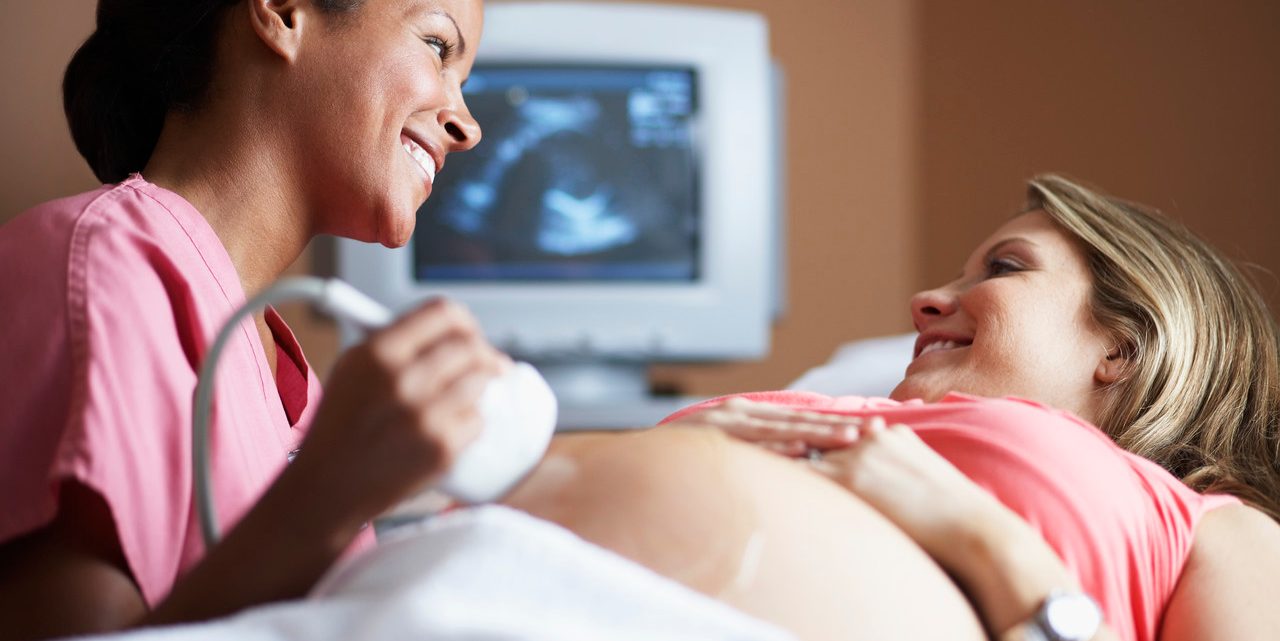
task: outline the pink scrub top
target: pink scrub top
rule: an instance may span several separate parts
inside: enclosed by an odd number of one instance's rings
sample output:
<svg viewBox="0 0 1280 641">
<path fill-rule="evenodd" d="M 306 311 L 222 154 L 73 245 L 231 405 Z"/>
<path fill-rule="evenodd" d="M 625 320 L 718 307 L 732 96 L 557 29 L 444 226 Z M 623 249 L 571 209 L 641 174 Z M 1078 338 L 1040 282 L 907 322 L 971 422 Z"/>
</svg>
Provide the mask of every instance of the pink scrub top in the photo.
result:
<svg viewBox="0 0 1280 641">
<path fill-rule="evenodd" d="M 887 422 L 909 425 L 923 441 L 1037 529 L 1103 609 L 1108 623 L 1123 640 L 1154 641 L 1163 615 L 1191 549 L 1196 524 L 1210 509 L 1240 501 L 1227 495 L 1199 495 L 1155 463 L 1121 449 L 1099 429 L 1069 413 L 1021 399 L 987 399 L 952 393 L 936 403 L 853 397 L 831 397 L 807 392 L 783 391 L 740 395 L 751 400 L 859 417 L 883 416 Z M 665 420 L 670 421 L 724 401 L 721 397 L 684 409 Z"/>
<path fill-rule="evenodd" d="M 176 580 L 203 556 L 204 548 L 192 495 L 191 412 L 199 364 L 218 329 L 246 297 L 230 257 L 206 219 L 184 198 L 135 176 L 117 185 L 40 205 L 0 228 L 0 460 L 0 543 L 50 524 L 58 509 L 60 482 L 73 479 L 101 495 L 110 510 L 125 560 L 147 603 L 154 606 L 168 594 Z M 276 341 L 278 376 L 274 379 L 252 318 L 245 320 L 219 361 L 211 429 L 211 474 L 222 532 L 230 530 L 275 479 L 304 435 L 320 398 L 320 385 L 288 326 L 272 309 L 265 315 Z M 373 533 L 367 529 L 352 548 L 370 545 Z"/>
</svg>

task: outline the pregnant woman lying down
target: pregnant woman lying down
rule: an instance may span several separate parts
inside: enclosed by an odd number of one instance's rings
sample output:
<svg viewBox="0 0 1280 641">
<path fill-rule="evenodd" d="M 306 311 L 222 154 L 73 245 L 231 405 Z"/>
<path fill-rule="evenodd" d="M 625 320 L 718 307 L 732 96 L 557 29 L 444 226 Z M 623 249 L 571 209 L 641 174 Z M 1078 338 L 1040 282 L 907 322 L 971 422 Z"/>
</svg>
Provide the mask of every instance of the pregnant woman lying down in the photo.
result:
<svg viewBox="0 0 1280 641">
<path fill-rule="evenodd" d="M 1280 546 L 1277 433 L 1280 410 L 1275 326 L 1259 296 L 1225 260 L 1174 223 L 1050 175 L 1031 182 L 1029 207 L 978 246 L 956 281 L 913 297 L 911 309 L 920 336 L 914 360 L 890 400 L 779 392 L 708 402 L 679 413 L 663 428 L 633 434 L 582 434 L 557 437 L 541 466 L 506 501 L 708 595 L 811 639 L 918 639 L 1043 638 L 1133 639 L 1280 638 L 1280 614 L 1261 600 L 1280 589 Z M 1066 604 L 1076 606 L 1075 615 L 1046 622 Z M 1100 608 L 1101 626 L 1089 622 L 1090 599 Z"/>
</svg>

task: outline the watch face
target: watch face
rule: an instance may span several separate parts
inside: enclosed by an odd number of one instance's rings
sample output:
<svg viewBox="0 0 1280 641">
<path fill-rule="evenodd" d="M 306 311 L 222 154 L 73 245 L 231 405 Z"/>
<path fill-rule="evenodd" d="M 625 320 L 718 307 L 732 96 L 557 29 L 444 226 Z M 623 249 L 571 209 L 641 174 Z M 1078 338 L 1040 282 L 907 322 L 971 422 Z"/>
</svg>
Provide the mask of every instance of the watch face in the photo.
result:
<svg viewBox="0 0 1280 641">
<path fill-rule="evenodd" d="M 1102 614 L 1098 605 L 1086 594 L 1075 592 L 1054 593 L 1046 600 L 1043 611 L 1043 622 L 1051 638 L 1063 641 L 1087 641 L 1095 636 L 1102 624 Z"/>
</svg>

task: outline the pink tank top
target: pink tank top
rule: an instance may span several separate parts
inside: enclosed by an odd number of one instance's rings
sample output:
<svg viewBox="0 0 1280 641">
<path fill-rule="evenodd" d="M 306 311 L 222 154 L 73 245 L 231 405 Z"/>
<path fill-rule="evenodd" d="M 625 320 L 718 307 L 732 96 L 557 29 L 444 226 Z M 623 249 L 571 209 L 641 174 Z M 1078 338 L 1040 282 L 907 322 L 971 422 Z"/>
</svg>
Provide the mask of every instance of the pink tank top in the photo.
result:
<svg viewBox="0 0 1280 641">
<path fill-rule="evenodd" d="M 883 416 L 888 422 L 908 424 L 927 444 L 1037 529 L 1103 609 L 1108 623 L 1123 640 L 1154 641 L 1162 616 L 1189 554 L 1196 524 L 1210 509 L 1239 500 L 1225 495 L 1199 495 L 1153 462 L 1123 450 L 1097 428 L 1067 412 L 1019 399 L 987 399 L 951 393 L 938 403 L 905 402 L 857 397 L 831 397 L 805 392 L 783 391 L 741 395 L 753 400 L 854 416 Z M 720 397 L 674 413 L 668 421 L 724 401 Z"/>
<path fill-rule="evenodd" d="M 109 506 L 128 567 L 147 602 L 153 606 L 166 596 L 177 578 L 203 556 L 204 548 L 192 501 L 191 413 L 198 366 L 216 331 L 246 298 L 230 257 L 203 216 L 181 197 L 134 176 L 121 184 L 41 205 L 0 228 L 0 252 L 5 265 L 0 278 L 0 455 L 0 543 L 47 525 L 57 513 L 59 482 L 71 478 L 97 492 Z M 276 339 L 278 380 L 274 380 L 252 320 L 246 320 L 220 361 L 211 429 L 211 461 L 214 492 L 224 533 L 239 520 L 277 476 L 304 435 L 320 396 L 320 385 L 288 327 L 272 310 L 266 315 Z M 372 532 L 367 530 L 355 547 L 371 544 Z"/>
</svg>

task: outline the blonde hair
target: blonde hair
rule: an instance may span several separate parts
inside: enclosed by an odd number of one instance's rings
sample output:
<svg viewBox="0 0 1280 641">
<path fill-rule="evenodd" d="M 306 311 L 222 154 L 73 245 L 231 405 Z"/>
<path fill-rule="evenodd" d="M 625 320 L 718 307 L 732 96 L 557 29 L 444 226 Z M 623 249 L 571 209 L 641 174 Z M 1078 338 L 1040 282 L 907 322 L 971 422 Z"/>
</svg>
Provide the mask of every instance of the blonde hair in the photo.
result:
<svg viewBox="0 0 1280 641">
<path fill-rule="evenodd" d="M 1028 211 L 1041 210 L 1076 238 L 1084 251 L 1093 280 L 1092 317 L 1110 334 L 1127 362 L 1120 380 L 1106 389 L 1095 420 L 1121 447 L 1159 463 L 1197 491 L 1232 493 L 1280 521 L 1280 332 L 1259 291 L 1221 254 L 1181 225 L 1139 205 L 1098 193 L 1057 175 L 1041 175 L 1029 182 Z"/>
</svg>

